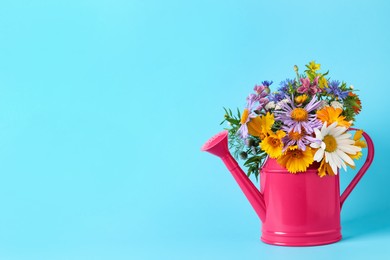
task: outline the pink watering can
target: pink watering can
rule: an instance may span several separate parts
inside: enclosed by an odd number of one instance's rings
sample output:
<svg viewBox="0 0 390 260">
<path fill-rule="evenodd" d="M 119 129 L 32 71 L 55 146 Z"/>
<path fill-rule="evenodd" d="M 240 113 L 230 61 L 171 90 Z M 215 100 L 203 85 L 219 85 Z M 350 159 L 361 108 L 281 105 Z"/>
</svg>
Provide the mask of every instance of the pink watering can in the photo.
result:
<svg viewBox="0 0 390 260">
<path fill-rule="evenodd" d="M 372 163 L 374 155 L 374 145 L 368 134 L 362 133 L 367 143 L 368 149 L 367 160 L 340 197 L 339 176 L 327 176 L 320 178 L 317 174 L 318 165 L 313 165 L 304 173 L 292 174 L 282 167 L 273 159 L 268 158 L 260 171 L 260 192 L 242 170 L 231 155 L 228 149 L 228 131 L 223 131 L 206 142 L 201 149 L 220 157 L 237 182 L 262 222 L 262 233 L 261 240 L 268 244 L 288 246 L 310 246 L 327 244 L 339 241 L 341 237 L 340 212 L 342 206 L 346 199 Z"/>
</svg>

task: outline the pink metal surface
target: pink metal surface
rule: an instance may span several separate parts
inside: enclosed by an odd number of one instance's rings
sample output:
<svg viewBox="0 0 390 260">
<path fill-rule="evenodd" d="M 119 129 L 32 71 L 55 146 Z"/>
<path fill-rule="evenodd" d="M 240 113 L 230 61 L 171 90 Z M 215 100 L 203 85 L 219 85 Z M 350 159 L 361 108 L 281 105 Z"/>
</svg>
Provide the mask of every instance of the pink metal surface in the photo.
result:
<svg viewBox="0 0 390 260">
<path fill-rule="evenodd" d="M 263 191 L 266 208 L 266 221 L 263 222 L 261 240 L 270 244 L 292 246 L 305 246 L 326 244 L 335 242 L 341 239 L 340 214 L 340 198 L 339 179 L 338 175 L 334 176 L 327 176 L 320 178 L 317 174 L 318 165 L 309 169 L 305 173 L 292 174 L 280 166 L 275 159 L 267 159 L 260 173 L 261 191 Z"/>
<path fill-rule="evenodd" d="M 344 191 L 341 196 L 341 208 L 346 199 L 355 187 L 370 166 L 374 158 L 375 151 L 373 142 L 369 135 L 367 133 L 363 132 L 363 136 L 365 139 L 367 144 L 367 148 L 368 150 L 366 160 L 364 164 L 350 183 Z M 357 130 L 359 129 L 351 128 L 349 129 L 353 130 Z"/>
<path fill-rule="evenodd" d="M 263 195 L 259 191 L 255 186 L 249 179 L 239 166 L 235 159 L 231 155 L 228 149 L 228 131 L 223 131 L 209 139 L 202 147 L 201 150 L 209 152 L 221 158 L 224 163 L 233 176 L 236 181 L 240 187 L 262 222 L 266 221 L 265 220 L 265 207 Z"/>
<path fill-rule="evenodd" d="M 292 246 L 307 246 L 328 244 L 341 240 L 340 214 L 341 206 L 369 167 L 374 157 L 374 147 L 371 139 L 365 132 L 363 135 L 367 142 L 368 148 L 368 153 L 366 161 L 355 177 L 340 197 L 339 176 L 327 176 L 320 178 L 317 174 L 318 165 L 314 164 L 304 173 L 292 174 L 282 167 L 273 159 L 267 159 L 260 172 L 260 193 L 247 176 L 239 167 L 237 163 L 228 151 L 227 138 L 228 132 L 224 131 L 211 138 L 201 149 L 221 158 L 233 176 L 253 207 L 263 223 L 261 240 L 266 243 L 277 245 Z"/>
</svg>

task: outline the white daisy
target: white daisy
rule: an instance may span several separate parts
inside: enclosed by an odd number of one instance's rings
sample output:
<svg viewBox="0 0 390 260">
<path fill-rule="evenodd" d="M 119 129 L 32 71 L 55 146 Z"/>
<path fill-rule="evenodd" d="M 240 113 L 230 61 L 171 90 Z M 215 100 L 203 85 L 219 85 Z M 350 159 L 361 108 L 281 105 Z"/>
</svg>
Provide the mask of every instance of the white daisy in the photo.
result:
<svg viewBox="0 0 390 260">
<path fill-rule="evenodd" d="M 337 122 L 335 122 L 328 127 L 326 121 L 320 130 L 314 129 L 316 136 L 317 141 L 310 144 L 311 147 L 316 149 L 318 148 L 314 156 L 314 161 L 320 162 L 325 156 L 325 162 L 330 164 L 334 174 L 337 174 L 337 170 L 343 167 L 346 171 L 346 163 L 353 166 L 355 165 L 354 161 L 347 155 L 349 154 L 353 155 L 362 150 L 360 147 L 353 145 L 355 142 L 354 140 L 350 139 L 351 135 L 350 133 L 346 133 L 347 128 L 339 126 L 337 126 Z"/>
</svg>

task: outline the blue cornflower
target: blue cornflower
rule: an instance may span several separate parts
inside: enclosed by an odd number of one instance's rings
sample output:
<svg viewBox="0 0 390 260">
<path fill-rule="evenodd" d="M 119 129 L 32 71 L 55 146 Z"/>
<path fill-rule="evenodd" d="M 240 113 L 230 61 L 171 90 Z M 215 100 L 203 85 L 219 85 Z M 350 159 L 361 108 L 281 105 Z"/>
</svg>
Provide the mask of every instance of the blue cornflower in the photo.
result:
<svg viewBox="0 0 390 260">
<path fill-rule="evenodd" d="M 268 87 L 274 82 L 272 81 L 263 81 L 262 84 L 263 86 Z"/>
<path fill-rule="evenodd" d="M 342 91 L 340 88 L 340 82 L 341 81 L 333 80 L 329 82 L 328 86 L 329 87 L 325 89 L 328 94 L 331 94 L 343 100 L 344 99 L 348 96 L 348 91 Z"/>
<path fill-rule="evenodd" d="M 287 79 L 279 83 L 280 87 L 278 89 L 279 92 L 282 92 L 286 94 L 288 93 L 289 85 L 295 86 L 295 80 L 289 79 L 287 77 Z"/>
<path fill-rule="evenodd" d="M 336 80 L 331 80 L 333 81 L 330 81 L 328 85 L 330 86 L 328 87 L 337 88 L 338 88 L 340 84 L 340 81 Z"/>
<path fill-rule="evenodd" d="M 286 98 L 288 96 L 283 92 L 274 92 L 269 95 L 269 99 L 270 101 L 274 101 L 276 103 Z"/>
</svg>

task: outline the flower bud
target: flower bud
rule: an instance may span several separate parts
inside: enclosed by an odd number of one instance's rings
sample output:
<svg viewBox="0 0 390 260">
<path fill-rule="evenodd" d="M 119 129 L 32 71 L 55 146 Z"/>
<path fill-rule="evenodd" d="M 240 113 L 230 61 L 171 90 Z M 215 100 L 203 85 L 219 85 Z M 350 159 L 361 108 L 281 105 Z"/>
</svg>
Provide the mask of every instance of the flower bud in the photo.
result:
<svg viewBox="0 0 390 260">
<path fill-rule="evenodd" d="M 255 146 L 255 141 L 252 139 L 247 139 L 247 146 L 250 147 Z"/>
<path fill-rule="evenodd" d="M 240 155 L 240 158 L 244 160 L 247 159 L 248 155 L 245 151 L 241 151 L 243 152 L 240 152 L 239 157 Z"/>
<path fill-rule="evenodd" d="M 264 90 L 265 88 L 266 87 L 262 85 L 258 86 L 260 85 L 255 85 L 254 90 L 257 94 L 261 94 Z"/>
</svg>

